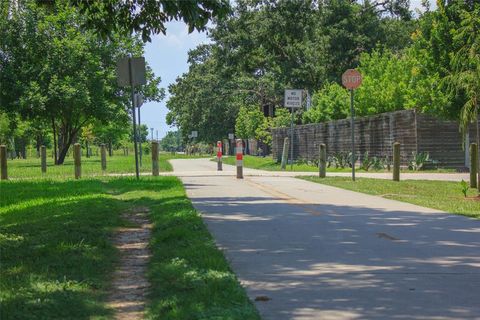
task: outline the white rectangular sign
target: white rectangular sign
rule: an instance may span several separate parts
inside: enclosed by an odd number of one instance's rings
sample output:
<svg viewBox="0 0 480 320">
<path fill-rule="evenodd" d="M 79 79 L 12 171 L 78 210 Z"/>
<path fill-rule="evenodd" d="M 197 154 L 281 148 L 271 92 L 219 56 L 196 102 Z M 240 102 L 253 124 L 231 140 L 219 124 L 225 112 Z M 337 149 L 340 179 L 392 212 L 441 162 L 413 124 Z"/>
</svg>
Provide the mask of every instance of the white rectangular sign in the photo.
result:
<svg viewBox="0 0 480 320">
<path fill-rule="evenodd" d="M 301 108 L 302 104 L 302 98 L 303 90 L 295 89 L 291 90 L 287 89 L 286 91 L 285 89 L 284 102 L 284 106 L 287 108 Z"/>
<path fill-rule="evenodd" d="M 229 133 L 228 136 L 229 139 L 232 140 L 234 139 L 234 134 L 233 133 Z"/>
<path fill-rule="evenodd" d="M 191 137 L 194 138 L 198 137 L 198 131 L 192 131 L 191 133 Z"/>
</svg>

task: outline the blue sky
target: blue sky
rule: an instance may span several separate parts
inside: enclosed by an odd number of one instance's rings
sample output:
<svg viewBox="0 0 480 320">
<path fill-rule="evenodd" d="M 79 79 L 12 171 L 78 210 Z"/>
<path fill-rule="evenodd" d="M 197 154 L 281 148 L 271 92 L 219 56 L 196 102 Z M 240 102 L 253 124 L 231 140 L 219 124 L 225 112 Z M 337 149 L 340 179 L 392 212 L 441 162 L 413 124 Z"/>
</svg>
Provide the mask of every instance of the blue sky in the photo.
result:
<svg viewBox="0 0 480 320">
<path fill-rule="evenodd" d="M 188 51 L 203 43 L 207 43 L 209 41 L 205 32 L 200 33 L 196 32 L 189 34 L 187 28 L 183 22 L 171 22 L 167 24 L 167 34 L 154 36 L 151 42 L 146 44 L 145 51 L 145 58 L 157 76 L 160 76 L 162 80 L 161 86 L 167 89 L 169 84 L 174 83 L 177 77 L 188 71 L 188 66 L 187 61 Z M 150 102 L 143 105 L 141 111 L 141 120 L 150 128 L 154 128 L 154 137 L 157 130 L 160 139 L 169 131 L 175 129 L 167 126 L 165 119 L 167 113 L 166 102 L 168 99 L 168 91 L 167 96 L 161 103 Z M 411 0 L 411 4 L 412 8 L 419 8 L 422 0 Z"/>
</svg>

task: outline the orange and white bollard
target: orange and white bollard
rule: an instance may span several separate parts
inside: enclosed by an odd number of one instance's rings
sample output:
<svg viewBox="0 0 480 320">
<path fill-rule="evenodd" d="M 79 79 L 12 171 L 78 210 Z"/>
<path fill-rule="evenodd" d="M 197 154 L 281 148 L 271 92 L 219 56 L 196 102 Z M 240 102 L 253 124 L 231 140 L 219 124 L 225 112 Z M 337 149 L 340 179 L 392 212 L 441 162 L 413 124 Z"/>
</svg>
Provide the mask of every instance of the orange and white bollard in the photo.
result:
<svg viewBox="0 0 480 320">
<path fill-rule="evenodd" d="M 243 144 L 242 139 L 237 139 L 236 142 L 236 159 L 237 175 L 237 179 L 243 179 Z"/>
<path fill-rule="evenodd" d="M 217 171 L 221 171 L 223 170 L 222 165 L 222 143 L 221 141 L 217 141 Z"/>
</svg>

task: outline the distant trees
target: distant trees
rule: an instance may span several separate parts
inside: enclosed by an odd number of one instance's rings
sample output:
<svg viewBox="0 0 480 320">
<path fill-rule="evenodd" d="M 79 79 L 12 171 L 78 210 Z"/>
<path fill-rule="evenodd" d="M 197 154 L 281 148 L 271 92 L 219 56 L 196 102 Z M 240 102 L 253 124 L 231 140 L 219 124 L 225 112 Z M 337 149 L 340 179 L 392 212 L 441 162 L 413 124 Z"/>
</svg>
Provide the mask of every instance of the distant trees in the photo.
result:
<svg viewBox="0 0 480 320">
<path fill-rule="evenodd" d="M 240 0 L 235 3 L 232 15 L 217 23 L 210 31 L 211 44 L 200 46 L 190 52 L 190 69 L 169 88 L 171 96 L 167 103 L 169 123 L 176 124 L 184 136 L 196 127 L 205 134 L 198 138 L 207 141 L 214 141 L 223 137 L 235 127 L 238 135 L 262 137 L 248 128 L 254 122 L 260 127 L 275 126 L 270 122 L 275 110 L 282 106 L 284 89 L 295 88 L 307 90 L 312 94 L 311 107 L 308 111 L 301 109 L 295 119 L 297 123 L 309 123 L 344 118 L 349 115 L 348 93 L 340 84 L 341 74 L 348 68 L 358 68 L 364 77 L 363 84 L 355 93 L 356 114 L 368 115 L 397 110 L 414 108 L 421 112 L 428 112 L 445 118 L 471 121 L 478 111 L 473 107 L 477 90 L 475 80 L 477 42 L 478 2 L 462 0 L 438 1 L 438 10 L 425 9 L 416 19 L 409 9 L 409 0 L 390 1 L 264 1 Z M 250 123 L 241 124 L 241 118 Z M 455 85 L 457 79 L 463 86 Z"/>
<path fill-rule="evenodd" d="M 166 136 L 160 140 L 160 144 L 161 150 L 166 151 L 179 151 L 184 150 L 185 144 L 183 143 L 182 136 L 180 131 L 170 131 L 168 132 L 167 132 Z"/>
<path fill-rule="evenodd" d="M 169 89 L 171 95 L 167 105 L 169 112 L 167 117 L 168 123 L 177 125 L 184 136 L 197 128 L 200 133 L 199 140 L 214 141 L 225 137 L 238 123 L 235 119 L 242 108 L 255 108 L 267 118 L 272 118 L 277 108 L 282 106 L 284 88 L 306 89 L 313 93 L 329 83 L 337 82 L 345 68 L 357 66 L 361 53 L 370 52 L 379 45 L 396 52 L 411 43 L 410 34 L 414 29 L 415 25 L 408 7 L 408 1 L 367 1 L 360 3 L 353 1 L 286 1 L 240 0 L 235 2 L 232 14 L 219 22 L 209 31 L 212 43 L 200 46 L 189 53 L 190 70 L 180 77 Z"/>
</svg>

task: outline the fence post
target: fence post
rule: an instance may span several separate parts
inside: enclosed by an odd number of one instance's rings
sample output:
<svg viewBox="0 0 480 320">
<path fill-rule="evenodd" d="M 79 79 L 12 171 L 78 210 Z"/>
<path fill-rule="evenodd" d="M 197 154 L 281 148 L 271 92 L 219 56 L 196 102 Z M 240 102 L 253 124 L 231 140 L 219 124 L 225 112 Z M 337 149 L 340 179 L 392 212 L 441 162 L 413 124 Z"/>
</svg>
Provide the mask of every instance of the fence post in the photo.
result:
<svg viewBox="0 0 480 320">
<path fill-rule="evenodd" d="M 156 141 L 152 141 L 151 145 L 152 161 L 152 175 L 154 176 L 158 176 L 159 174 L 159 143 Z"/>
<path fill-rule="evenodd" d="M 236 159 L 237 175 L 237 179 L 243 179 L 243 144 L 242 139 L 237 139 L 236 142 Z"/>
<path fill-rule="evenodd" d="M 393 145 L 393 181 L 400 181 L 400 144 L 399 142 L 395 142 Z"/>
<path fill-rule="evenodd" d="M 81 147 L 79 143 L 75 143 L 74 146 L 74 153 L 73 151 L 74 159 L 74 163 L 75 179 L 79 179 L 81 176 Z"/>
<path fill-rule="evenodd" d="M 105 172 L 107 167 L 106 156 L 106 149 L 105 144 L 101 144 L 100 148 L 101 162 L 101 167 L 103 172 Z"/>
<path fill-rule="evenodd" d="M 479 172 L 478 163 L 478 146 L 476 143 L 472 143 L 471 145 L 470 143 L 470 187 L 473 188 L 477 188 L 477 173 Z"/>
<path fill-rule="evenodd" d="M 285 136 L 284 141 L 282 154 L 281 165 L 281 169 L 284 170 L 286 169 L 287 162 L 288 160 L 289 142 L 289 138 Z"/>
<path fill-rule="evenodd" d="M 223 170 L 222 165 L 222 143 L 221 141 L 217 141 L 217 171 L 221 171 Z"/>
<path fill-rule="evenodd" d="M 8 179 L 7 168 L 7 150 L 5 145 L 0 145 L 0 164 L 1 170 L 0 179 L 2 180 L 6 180 Z"/>
<path fill-rule="evenodd" d="M 319 177 L 321 178 L 325 178 L 326 176 L 326 145 L 322 143 L 321 143 L 319 147 Z"/>
<path fill-rule="evenodd" d="M 42 173 L 46 173 L 47 171 L 46 154 L 46 146 L 42 145 L 40 148 L 41 164 L 41 171 Z"/>
</svg>

